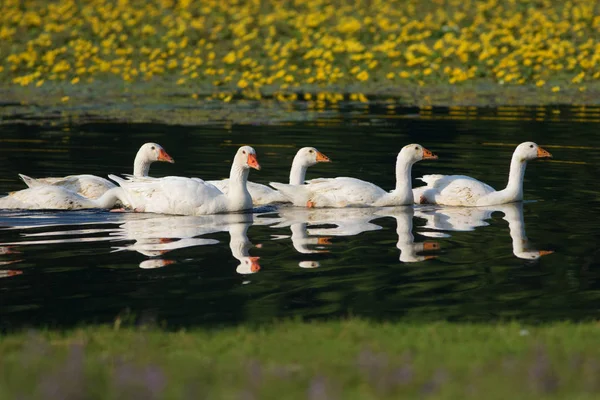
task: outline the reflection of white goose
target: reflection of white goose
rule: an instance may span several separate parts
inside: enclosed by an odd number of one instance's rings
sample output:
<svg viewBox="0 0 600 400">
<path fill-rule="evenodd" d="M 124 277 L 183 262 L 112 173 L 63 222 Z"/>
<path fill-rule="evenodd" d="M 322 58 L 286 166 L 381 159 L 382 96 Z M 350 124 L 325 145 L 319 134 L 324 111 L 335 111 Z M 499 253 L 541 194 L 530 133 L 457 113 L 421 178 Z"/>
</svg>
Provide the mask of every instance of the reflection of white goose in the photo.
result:
<svg viewBox="0 0 600 400">
<path fill-rule="evenodd" d="M 228 229 L 230 236 L 230 249 L 232 254 L 240 263 L 236 268 L 236 272 L 240 274 L 252 274 L 257 272 L 260 270 L 259 257 L 254 257 L 249 255 L 249 250 L 252 246 L 252 245 L 247 236 L 247 231 L 252 222 L 241 222 L 229 225 Z"/>
<path fill-rule="evenodd" d="M 450 207 L 442 209 L 442 212 L 436 209 L 432 209 L 427 211 L 416 211 L 414 215 L 427 221 L 423 228 L 436 230 L 459 231 L 471 231 L 480 226 L 487 226 L 490 224 L 486 220 L 491 218 L 492 212 L 483 207 L 472 208 L 460 207 Z M 422 234 L 427 235 L 424 231 Z"/>
<path fill-rule="evenodd" d="M 0 270 L 0 278 L 6 278 L 15 276 L 20 275 L 24 272 L 20 270 Z"/>
<path fill-rule="evenodd" d="M 324 250 L 311 250 L 306 246 L 313 245 L 326 245 L 330 244 L 328 236 L 352 236 L 357 235 L 363 232 L 381 229 L 381 226 L 369 222 L 377 217 L 374 213 L 373 209 L 367 208 L 317 209 L 313 209 L 290 207 L 283 207 L 277 210 L 281 218 L 280 223 L 271 226 L 277 228 L 289 226 L 292 232 L 291 239 L 295 248 L 298 252 L 303 254 L 324 252 Z M 310 228 L 310 226 L 317 226 L 320 225 L 336 225 L 333 227 Z"/>
<path fill-rule="evenodd" d="M 0 255 L 11 254 L 16 254 L 20 253 L 19 251 L 15 250 L 13 246 L 0 246 Z"/>
<path fill-rule="evenodd" d="M 247 250 L 252 246 L 247 237 L 246 232 L 249 226 L 255 221 L 259 224 L 271 224 L 273 219 L 265 218 L 254 220 L 253 215 L 246 213 L 235 213 L 198 216 L 153 216 L 143 219 L 136 218 L 127 221 L 120 226 L 118 231 L 112 233 L 115 240 L 135 240 L 133 244 L 116 248 L 117 251 L 122 250 L 136 251 L 149 257 L 158 257 L 170 251 L 187 247 L 217 244 L 218 240 L 200 237 L 206 235 L 219 232 L 229 232 L 231 237 L 230 245 L 233 256 L 239 260 L 238 272 L 243 273 L 257 272 L 260 268 L 256 257 L 249 257 Z M 155 263 L 147 263 L 140 267 L 155 268 L 161 266 L 159 261 Z"/>
<path fill-rule="evenodd" d="M 424 228 L 439 230 L 452 231 L 471 231 L 478 227 L 490 225 L 486 220 L 492 219 L 492 214 L 497 211 L 504 213 L 503 219 L 508 222 L 510 234 L 512 240 L 513 254 L 519 258 L 533 260 L 554 252 L 543 250 L 540 251 L 528 248 L 528 239 L 526 235 L 522 203 L 511 203 L 509 204 L 473 208 L 451 207 L 430 210 L 419 214 L 428 221 Z"/>
<path fill-rule="evenodd" d="M 115 248 L 116 251 L 123 250 L 136 251 L 148 257 L 155 257 L 163 255 L 174 250 L 183 248 L 207 245 L 213 245 L 219 243 L 219 241 L 214 239 L 194 238 L 173 239 L 169 238 L 148 238 L 146 239 L 137 239 L 135 243 L 122 247 Z"/>
<path fill-rule="evenodd" d="M 407 263 L 412 262 L 420 262 L 437 257 L 432 255 L 418 255 L 422 252 L 438 250 L 440 247 L 438 243 L 434 241 L 428 241 L 415 243 L 413 233 L 412 235 L 414 210 L 412 206 L 398 207 L 383 209 L 376 213 L 381 216 L 394 217 L 397 223 L 396 231 L 398 238 L 396 246 L 400 251 L 399 261 Z"/>
<path fill-rule="evenodd" d="M 307 246 L 322 246 L 330 244 L 328 237 L 321 237 L 309 236 L 307 232 L 307 223 L 294 223 L 290 225 L 290 229 L 292 233 L 291 238 L 294 247 L 296 251 L 302 254 L 321 253 L 328 252 L 328 250 L 318 249 L 311 249 Z"/>
<path fill-rule="evenodd" d="M 299 262 L 299 267 L 307 269 L 317 268 L 320 267 L 320 263 L 317 261 L 303 261 Z"/>
<path fill-rule="evenodd" d="M 145 269 L 152 269 L 161 268 L 165 266 L 170 265 L 175 263 L 176 262 L 172 260 L 158 259 L 149 259 L 142 261 L 139 265 L 140 268 Z"/>
</svg>

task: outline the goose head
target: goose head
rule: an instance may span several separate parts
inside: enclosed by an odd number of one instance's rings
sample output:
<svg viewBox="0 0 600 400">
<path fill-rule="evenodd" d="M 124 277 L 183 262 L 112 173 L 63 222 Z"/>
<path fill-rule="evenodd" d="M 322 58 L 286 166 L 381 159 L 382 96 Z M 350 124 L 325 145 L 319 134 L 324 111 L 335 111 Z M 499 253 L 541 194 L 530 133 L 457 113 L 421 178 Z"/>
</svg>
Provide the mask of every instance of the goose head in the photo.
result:
<svg viewBox="0 0 600 400">
<path fill-rule="evenodd" d="M 514 157 L 516 157 L 521 161 L 527 161 L 532 160 L 538 158 L 551 158 L 552 156 L 548 151 L 540 147 L 534 142 L 524 142 L 517 146 L 514 153 Z"/>
<path fill-rule="evenodd" d="M 156 161 L 160 161 L 165 162 L 174 163 L 173 159 L 163 148 L 163 147 L 156 143 L 146 143 L 141 146 L 137 155 L 150 162 Z"/>
<path fill-rule="evenodd" d="M 252 274 L 260 271 L 260 265 L 258 261 L 261 258 L 259 257 L 244 256 L 239 258 L 240 264 L 236 267 L 236 272 L 240 274 Z"/>
<path fill-rule="evenodd" d="M 432 159 L 436 159 L 439 157 L 429 150 L 418 144 L 409 144 L 402 148 L 398 155 L 398 160 L 401 159 L 410 163 L 415 163 L 422 160 Z"/>
<path fill-rule="evenodd" d="M 298 264 L 300 268 L 311 269 L 320 267 L 320 265 L 319 261 L 302 261 Z"/>
<path fill-rule="evenodd" d="M 169 265 L 173 264 L 176 262 L 174 260 L 156 259 L 149 259 L 142 261 L 139 265 L 139 267 L 143 269 L 154 269 L 163 267 Z"/>
<path fill-rule="evenodd" d="M 312 166 L 320 162 L 332 162 L 329 158 L 315 148 L 313 147 L 304 147 L 299 150 L 294 158 L 299 160 L 302 165 L 307 167 Z"/>
<path fill-rule="evenodd" d="M 513 253 L 517 258 L 534 261 L 535 260 L 539 259 L 540 257 L 554 253 L 554 251 L 550 250 L 532 250 L 524 249 L 520 251 L 517 249 L 513 249 Z"/>
<path fill-rule="evenodd" d="M 252 147 L 248 146 L 241 146 L 238 150 L 234 158 L 233 163 L 238 166 L 244 169 L 253 168 L 257 170 L 261 168 L 257 160 L 256 152 Z"/>
</svg>

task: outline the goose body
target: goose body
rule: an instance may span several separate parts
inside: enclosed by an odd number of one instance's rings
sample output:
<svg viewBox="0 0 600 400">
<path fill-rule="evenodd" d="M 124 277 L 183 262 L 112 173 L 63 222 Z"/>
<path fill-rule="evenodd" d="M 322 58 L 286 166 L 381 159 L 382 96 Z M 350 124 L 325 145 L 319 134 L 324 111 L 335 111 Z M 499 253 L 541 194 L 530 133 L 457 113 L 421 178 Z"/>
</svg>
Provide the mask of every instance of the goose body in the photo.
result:
<svg viewBox="0 0 600 400">
<path fill-rule="evenodd" d="M 293 160 L 290 172 L 289 185 L 300 185 L 304 184 L 307 168 L 321 162 L 330 162 L 330 159 L 313 147 L 304 147 L 298 151 Z M 265 185 L 252 182 L 247 182 L 247 188 L 252 198 L 253 204 L 255 206 L 289 202 L 288 198 L 276 190 Z M 222 180 L 213 180 L 208 182 L 216 187 L 222 192 L 227 194 L 229 190 L 229 178 Z"/>
<path fill-rule="evenodd" d="M 427 185 L 413 189 L 414 202 L 418 204 L 435 204 L 453 206 L 484 206 L 504 204 L 523 200 L 523 182 L 527 161 L 537 158 L 551 157 L 551 154 L 532 142 L 524 142 L 515 149 L 511 161 L 508 184 L 505 189 L 498 191 L 483 182 L 471 177 L 462 175 L 426 175 L 420 178 Z"/>
<path fill-rule="evenodd" d="M 289 185 L 272 182 L 271 185 L 285 195 L 295 206 L 318 207 L 331 207 L 335 208 L 353 206 L 391 206 L 412 204 L 413 200 L 411 180 L 411 170 L 414 163 L 423 159 L 434 159 L 438 157 L 418 144 L 412 144 L 406 146 L 398 153 L 396 165 L 396 188 L 389 192 L 369 182 L 350 177 L 324 178 L 309 180 L 306 185 Z"/>
<path fill-rule="evenodd" d="M 139 178 L 133 177 L 126 180 L 113 175 L 108 175 L 111 179 L 117 182 L 123 189 L 130 204 L 136 211 L 180 215 L 205 215 L 246 210 L 252 208 L 252 200 L 246 186 L 249 168 L 260 169 L 254 149 L 248 146 L 243 146 L 237 152 L 232 165 L 230 177 L 230 187 L 227 194 L 223 193 L 215 186 L 201 179 L 172 176 L 161 178 Z"/>
<path fill-rule="evenodd" d="M 104 178 L 98 176 L 86 174 L 78 175 L 71 175 L 64 177 L 33 178 L 20 174 L 19 175 L 26 185 L 31 188 L 46 185 L 51 185 L 67 189 L 89 199 L 96 199 L 103 195 L 108 190 L 117 187 L 114 183 Z M 134 160 L 134 168 L 133 175 L 137 177 L 148 176 L 150 165 L 156 161 L 160 161 L 173 163 L 174 161 L 161 146 L 155 143 L 146 143 L 140 147 Z"/>
<path fill-rule="evenodd" d="M 99 199 L 89 199 L 75 192 L 59 186 L 47 185 L 39 185 L 30 188 L 10 193 L 9 195 L 0 198 L 0 209 L 17 209 L 40 210 L 46 209 L 57 210 L 72 210 L 102 208 L 112 208 L 116 202 L 124 197 L 123 191 L 119 188 L 113 188 L 104 193 Z"/>
</svg>

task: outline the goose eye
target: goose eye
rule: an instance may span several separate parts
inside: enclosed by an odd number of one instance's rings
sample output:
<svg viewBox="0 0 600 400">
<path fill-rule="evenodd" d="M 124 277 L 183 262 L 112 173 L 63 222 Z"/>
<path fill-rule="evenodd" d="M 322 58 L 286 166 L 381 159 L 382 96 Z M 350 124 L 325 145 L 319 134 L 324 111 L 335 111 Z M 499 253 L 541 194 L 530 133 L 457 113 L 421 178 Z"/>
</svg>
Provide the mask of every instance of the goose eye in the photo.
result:
<svg viewBox="0 0 600 400">
<path fill-rule="evenodd" d="M 419 147 L 417 146 L 416 145 L 415 150 L 419 150 Z"/>
<path fill-rule="evenodd" d="M 244 149 L 242 153 L 245 154 L 246 154 L 246 151 Z"/>
<path fill-rule="evenodd" d="M 532 145 L 530 145 L 530 148 L 534 148 L 534 146 Z"/>
<path fill-rule="evenodd" d="M 313 150 L 309 150 L 309 153 L 313 153 L 314 151 Z"/>
<path fill-rule="evenodd" d="M 155 146 L 152 146 L 151 149 L 154 150 L 155 150 Z"/>
</svg>

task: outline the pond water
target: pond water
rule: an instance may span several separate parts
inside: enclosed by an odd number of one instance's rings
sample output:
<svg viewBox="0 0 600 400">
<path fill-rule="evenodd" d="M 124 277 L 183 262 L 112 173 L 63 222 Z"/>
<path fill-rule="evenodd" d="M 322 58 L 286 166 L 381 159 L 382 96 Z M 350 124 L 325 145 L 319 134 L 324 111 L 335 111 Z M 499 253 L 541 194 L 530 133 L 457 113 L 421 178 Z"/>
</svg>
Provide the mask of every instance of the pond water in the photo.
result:
<svg viewBox="0 0 600 400">
<path fill-rule="evenodd" d="M 152 176 L 179 175 L 216 179 L 228 176 L 231 158 L 240 144 L 254 145 L 263 170 L 250 172 L 254 182 L 287 181 L 291 161 L 298 147 L 315 146 L 334 161 L 309 168 L 307 178 L 345 176 L 357 177 L 389 189 L 394 187 L 394 160 L 402 145 L 418 142 L 439 155 L 439 160 L 416 163 L 412 179 L 427 173 L 469 174 L 501 189 L 506 183 L 510 158 L 516 144 L 531 139 L 553 153 L 554 159 L 530 161 L 525 178 L 525 203 L 479 209 L 424 206 L 371 209 L 304 209 L 287 206 L 260 208 L 245 214 L 192 217 L 99 211 L 45 212 L 0 211 L 0 329 L 34 326 L 71 326 L 84 323 L 111 323 L 116 319 L 163 323 L 168 327 L 268 322 L 280 318 L 320 319 L 353 316 L 382 320 L 426 320 L 483 321 L 514 319 L 533 321 L 600 318 L 599 192 L 597 183 L 600 154 L 600 108 L 421 109 L 347 106 L 305 122 L 248 125 L 174 126 L 156 124 L 98 123 L 67 125 L 45 122 L 0 125 L 0 193 L 24 188 L 16 173 L 37 177 L 87 173 L 105 176 L 110 173 L 131 173 L 133 156 L 144 141 L 160 142 L 177 163 L 152 165 Z"/>
</svg>

